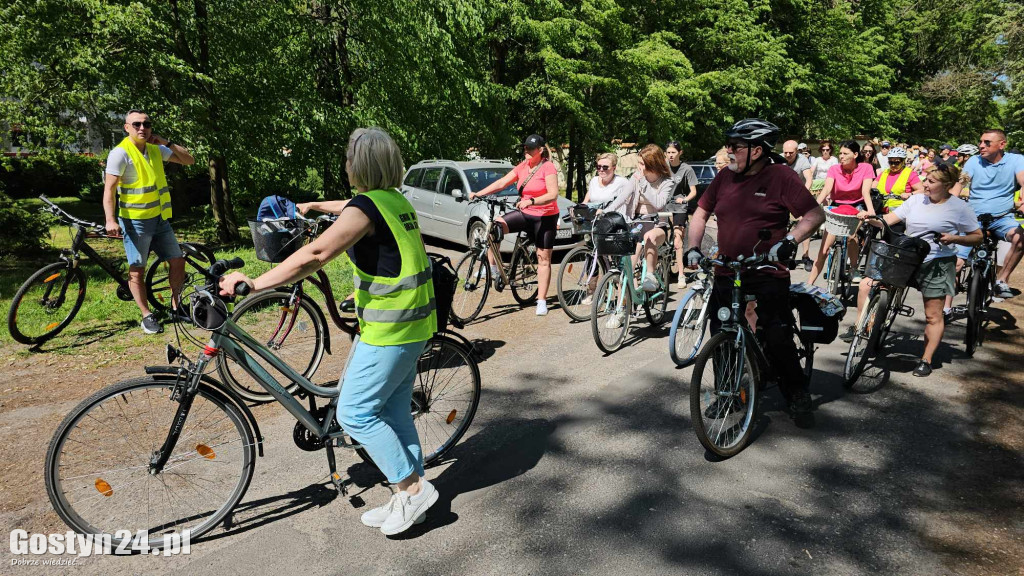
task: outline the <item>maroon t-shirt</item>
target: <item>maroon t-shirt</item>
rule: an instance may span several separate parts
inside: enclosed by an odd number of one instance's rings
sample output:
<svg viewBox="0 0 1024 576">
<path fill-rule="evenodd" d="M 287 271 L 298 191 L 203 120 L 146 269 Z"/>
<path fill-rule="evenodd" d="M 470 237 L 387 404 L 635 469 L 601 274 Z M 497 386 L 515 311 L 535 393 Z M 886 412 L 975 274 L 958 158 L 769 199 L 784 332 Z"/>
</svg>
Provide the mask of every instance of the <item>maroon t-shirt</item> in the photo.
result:
<svg viewBox="0 0 1024 576">
<path fill-rule="evenodd" d="M 718 226 L 718 244 L 720 254 L 732 258 L 752 256 L 756 245 L 758 254 L 767 253 L 774 244 L 786 237 L 790 215 L 800 217 L 817 207 L 817 201 L 793 170 L 782 164 L 771 164 L 752 176 L 742 176 L 726 168 L 720 171 L 698 202 L 698 206 L 716 215 Z M 760 273 L 781 277 L 788 277 L 788 271 L 780 265 L 781 270 L 764 270 Z M 772 233 L 771 240 L 759 243 L 758 232 L 764 228 L 770 229 Z"/>
</svg>

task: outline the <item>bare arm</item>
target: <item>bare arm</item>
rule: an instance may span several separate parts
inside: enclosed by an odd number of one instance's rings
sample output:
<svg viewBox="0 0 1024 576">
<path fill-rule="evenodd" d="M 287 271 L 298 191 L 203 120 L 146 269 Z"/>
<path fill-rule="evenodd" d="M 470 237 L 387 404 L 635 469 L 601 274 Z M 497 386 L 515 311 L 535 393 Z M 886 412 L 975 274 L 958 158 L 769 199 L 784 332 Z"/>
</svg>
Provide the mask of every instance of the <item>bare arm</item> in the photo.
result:
<svg viewBox="0 0 1024 576">
<path fill-rule="evenodd" d="M 820 205 L 804 214 L 790 233 L 794 238 L 795 242 L 798 244 L 808 238 L 824 223 L 825 219 L 824 211 Z"/>
<path fill-rule="evenodd" d="M 876 213 L 871 198 L 871 190 L 874 180 L 872 179 L 865 179 L 862 185 L 862 196 L 868 211 L 872 216 Z"/>
<path fill-rule="evenodd" d="M 323 213 L 336 214 L 341 214 L 349 200 L 337 200 L 333 201 L 319 201 L 297 204 L 296 207 L 299 212 L 304 215 L 310 210 L 318 211 Z"/>
<path fill-rule="evenodd" d="M 983 241 L 983 233 L 980 228 L 962 236 L 948 233 L 942 235 L 938 240 L 939 243 L 946 244 L 958 244 L 966 246 L 975 246 L 980 245 Z"/>
<path fill-rule="evenodd" d="M 692 201 L 696 197 L 697 193 L 697 189 L 695 185 L 689 186 L 690 191 L 688 195 L 683 198 L 683 201 L 688 202 Z"/>
<path fill-rule="evenodd" d="M 279 265 L 255 279 L 250 279 L 241 272 L 234 272 L 223 277 L 220 282 L 220 294 L 229 296 L 234 294 L 235 285 L 239 282 L 247 282 L 254 290 L 265 290 L 288 284 L 311 275 L 373 230 L 372 222 L 360 209 L 345 210 L 328 229 L 311 243 L 303 247 Z"/>
<path fill-rule="evenodd" d="M 911 186 L 910 194 L 906 197 L 909 197 L 909 195 L 918 194 L 923 192 L 923 185 L 920 181 Z"/>
<path fill-rule="evenodd" d="M 507 187 L 517 181 L 518 177 L 514 171 L 510 171 L 509 173 L 479 191 L 470 193 L 469 197 L 472 199 L 478 197 L 490 195 Z"/>
<path fill-rule="evenodd" d="M 962 172 L 958 181 L 951 190 L 950 194 L 964 199 L 963 188 L 969 188 L 971 180 L 971 175 L 964 171 Z M 1020 175 L 1018 175 L 1018 182 L 1020 179 Z"/>
<path fill-rule="evenodd" d="M 102 203 L 105 217 L 105 227 L 108 235 L 120 235 L 120 227 L 117 218 L 116 199 L 117 195 L 116 188 L 120 178 L 119 176 L 112 174 L 105 174 L 104 190 Z"/>
<path fill-rule="evenodd" d="M 703 208 L 698 206 L 690 220 L 688 234 L 688 245 L 695 247 L 700 247 L 705 232 L 707 220 L 710 216 L 709 212 Z"/>
<path fill-rule="evenodd" d="M 805 187 L 809 190 L 811 189 L 813 182 L 813 170 L 809 168 L 803 171 L 803 175 L 805 180 Z"/>
<path fill-rule="evenodd" d="M 825 200 L 829 197 L 833 189 L 835 180 L 832 178 L 826 178 L 825 183 L 822 189 L 817 198 L 818 205 L 824 204 Z"/>
<path fill-rule="evenodd" d="M 152 133 L 148 142 L 168 147 L 172 153 L 171 157 L 166 161 L 186 165 L 191 165 L 195 163 L 195 159 L 186 148 L 177 144 L 173 144 L 167 139 Z"/>
</svg>

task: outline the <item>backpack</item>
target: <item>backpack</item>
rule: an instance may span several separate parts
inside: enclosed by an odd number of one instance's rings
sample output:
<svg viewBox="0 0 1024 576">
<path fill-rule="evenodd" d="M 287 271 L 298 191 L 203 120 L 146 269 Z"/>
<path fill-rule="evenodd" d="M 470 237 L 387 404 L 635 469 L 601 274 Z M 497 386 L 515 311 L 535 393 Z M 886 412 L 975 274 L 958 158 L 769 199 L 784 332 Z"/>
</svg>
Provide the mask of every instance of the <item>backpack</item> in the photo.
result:
<svg viewBox="0 0 1024 576">
<path fill-rule="evenodd" d="M 458 282 L 458 277 L 450 260 L 447 256 L 434 253 L 428 253 L 431 263 L 438 332 L 446 331 L 449 320 L 458 328 L 463 328 L 461 322 L 451 316 L 452 305 Z"/>
<path fill-rule="evenodd" d="M 294 219 L 296 215 L 296 204 L 288 198 L 277 195 L 272 195 L 264 198 L 261 202 L 257 213 L 256 220 L 261 221 L 271 220 L 285 218 L 290 219 Z"/>
</svg>

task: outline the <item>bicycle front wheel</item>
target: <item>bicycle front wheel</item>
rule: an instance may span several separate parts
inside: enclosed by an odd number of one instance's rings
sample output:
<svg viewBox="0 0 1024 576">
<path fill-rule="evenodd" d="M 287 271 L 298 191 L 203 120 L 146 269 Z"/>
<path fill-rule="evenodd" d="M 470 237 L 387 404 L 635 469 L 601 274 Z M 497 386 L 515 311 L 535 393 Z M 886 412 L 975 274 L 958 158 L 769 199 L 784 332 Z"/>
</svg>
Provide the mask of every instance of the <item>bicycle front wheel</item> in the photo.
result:
<svg viewBox="0 0 1024 576">
<path fill-rule="evenodd" d="M 491 282 L 491 273 L 488 261 L 484 251 L 473 249 L 464 255 L 455 268 L 458 280 L 450 314 L 464 325 L 475 319 L 481 311 L 486 301 Z"/>
<path fill-rule="evenodd" d="M 512 257 L 510 268 L 510 286 L 514 299 L 521 305 L 527 305 L 532 303 L 536 300 L 538 292 L 538 271 L 539 267 L 536 247 L 531 243 L 522 243 Z"/>
<path fill-rule="evenodd" d="M 652 294 L 648 294 L 644 304 L 644 310 L 648 320 L 652 326 L 660 326 L 667 319 L 667 305 L 670 294 L 670 273 L 668 257 L 664 256 L 657 261 L 657 265 L 655 273 L 660 285 L 658 291 Z"/>
<path fill-rule="evenodd" d="M 982 273 L 973 273 L 971 278 L 968 290 L 967 323 L 967 330 L 965 336 L 966 353 L 970 358 L 974 355 L 983 338 L 984 308 L 987 295 L 988 282 Z"/>
<path fill-rule="evenodd" d="M 271 291 L 244 300 L 233 312 L 232 321 L 291 367 L 308 379 L 312 378 L 323 358 L 326 346 L 326 321 L 318 306 L 305 296 L 294 297 L 290 291 Z M 222 353 L 218 358 L 218 371 L 223 381 L 243 398 L 252 402 L 270 402 L 274 397 L 240 366 Z M 277 371 L 267 362 L 253 355 L 254 360 L 273 375 Z M 287 389 L 291 392 L 298 388 L 298 383 L 289 383 Z"/>
<path fill-rule="evenodd" d="M 610 354 L 620 348 L 628 332 L 632 314 L 632 303 L 630 289 L 623 281 L 622 274 L 618 271 L 613 271 L 605 274 L 599 283 L 592 307 L 591 320 L 592 331 L 596 344 L 603 352 Z"/>
<path fill-rule="evenodd" d="M 738 453 L 746 446 L 752 432 L 758 397 L 758 374 L 742 340 L 737 342 L 736 333 L 727 331 L 714 335 L 696 359 L 690 387 L 690 403 L 691 417 L 698 439 L 707 450 L 721 457 L 730 457 Z"/>
<path fill-rule="evenodd" d="M 844 265 L 842 252 L 840 248 L 840 239 L 836 239 L 836 241 L 829 253 L 827 267 L 827 278 L 826 288 L 829 293 L 843 298 L 845 295 L 840 292 L 842 288 L 841 279 L 844 269 Z"/>
<path fill-rule="evenodd" d="M 171 308 L 172 293 L 169 280 L 170 266 L 166 261 L 157 260 L 148 268 L 145 281 L 147 293 L 147 299 L 154 312 L 168 313 Z M 215 260 L 215 256 L 212 250 L 202 244 L 190 243 L 182 243 L 181 248 L 185 258 L 185 273 L 182 288 L 196 284 L 205 277 L 204 273 Z"/>
<path fill-rule="evenodd" d="M 452 339 L 438 335 L 429 341 L 418 362 L 418 373 L 412 400 L 412 412 L 423 452 L 424 465 L 430 465 L 439 461 L 458 443 L 470 426 L 478 406 L 481 389 L 481 379 L 478 365 L 468 350 Z"/>
<path fill-rule="evenodd" d="M 603 261 L 591 247 L 585 245 L 574 248 L 564 257 L 560 266 L 557 281 L 557 295 L 561 307 L 570 318 L 576 321 L 584 321 L 590 318 L 593 297 L 596 291 L 597 283 L 605 268 Z"/>
<path fill-rule="evenodd" d="M 674 316 L 669 335 L 669 349 L 672 360 L 678 367 L 684 367 L 692 363 L 698 352 L 706 332 L 709 318 L 708 313 L 708 302 L 705 298 L 705 292 L 702 286 L 695 286 L 688 291 L 681 300 Z"/>
<path fill-rule="evenodd" d="M 35 272 L 16 292 L 8 312 L 7 323 L 10 334 L 15 341 L 28 345 L 38 345 L 56 336 L 71 322 L 80 309 L 84 300 L 86 289 L 86 276 L 80 269 L 67 262 L 55 262 Z"/>
<path fill-rule="evenodd" d="M 888 305 L 888 291 L 874 289 L 870 295 L 866 306 L 859 315 L 844 367 L 844 387 L 851 388 L 857 384 L 867 362 L 874 354 L 879 337 L 878 333 L 885 320 L 885 312 Z"/>
<path fill-rule="evenodd" d="M 149 377 L 121 382 L 101 390 L 78 405 L 59 426 L 47 452 L 44 471 L 46 490 L 56 512 L 69 527 L 81 534 L 111 534 L 118 543 L 117 531 L 148 530 L 151 546 L 162 547 L 167 534 L 190 530 L 192 538 L 201 536 L 223 520 L 244 496 L 252 477 L 255 460 L 255 447 L 252 433 L 241 410 L 217 389 L 202 385 L 196 393 L 172 454 L 158 474 L 150 471 L 151 456 L 163 446 L 181 403 L 170 398 L 176 381 Z"/>
</svg>

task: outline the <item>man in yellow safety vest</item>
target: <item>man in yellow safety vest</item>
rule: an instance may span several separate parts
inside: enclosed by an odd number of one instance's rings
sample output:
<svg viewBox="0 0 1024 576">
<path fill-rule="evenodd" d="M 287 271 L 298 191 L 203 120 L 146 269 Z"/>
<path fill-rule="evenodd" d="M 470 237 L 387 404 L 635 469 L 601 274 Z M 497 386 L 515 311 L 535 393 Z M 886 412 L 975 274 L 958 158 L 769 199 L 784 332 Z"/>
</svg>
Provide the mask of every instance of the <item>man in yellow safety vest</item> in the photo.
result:
<svg viewBox="0 0 1024 576">
<path fill-rule="evenodd" d="M 170 195 L 164 172 L 164 161 L 190 165 L 196 162 L 187 149 L 153 133 L 151 120 L 144 111 L 132 109 L 126 115 L 124 129 L 127 135 L 107 156 L 103 202 L 106 232 L 110 235 L 117 236 L 122 234 L 129 270 L 129 287 L 142 315 L 142 329 L 147 335 L 162 332 L 162 327 L 148 307 L 144 278 L 146 263 L 151 249 L 170 265 L 169 282 L 172 293 L 172 307 L 178 309 L 180 291 L 184 278 L 184 261 L 178 242 L 168 221 L 172 214 Z"/>
</svg>

